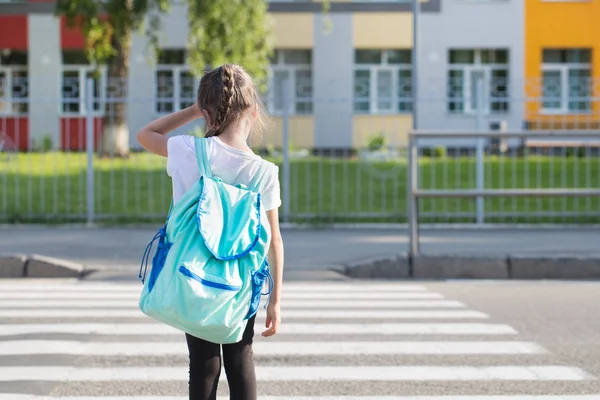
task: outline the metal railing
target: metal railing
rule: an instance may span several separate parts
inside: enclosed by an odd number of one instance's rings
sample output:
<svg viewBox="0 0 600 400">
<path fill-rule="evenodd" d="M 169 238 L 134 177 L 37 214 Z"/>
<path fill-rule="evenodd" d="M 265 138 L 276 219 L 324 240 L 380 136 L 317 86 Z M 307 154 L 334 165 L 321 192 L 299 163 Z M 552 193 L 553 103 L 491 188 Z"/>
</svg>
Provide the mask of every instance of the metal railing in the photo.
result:
<svg viewBox="0 0 600 400">
<path fill-rule="evenodd" d="M 524 139 L 533 138 L 538 139 L 536 146 L 541 146 L 539 139 L 550 139 L 542 144 L 548 148 L 561 147 L 562 143 L 555 140 L 560 139 L 574 141 L 589 150 L 592 145 L 598 146 L 597 142 L 589 141 L 596 138 L 600 142 L 600 130 L 590 130 L 523 131 L 487 132 L 446 131 L 409 131 L 408 160 L 407 206 L 409 230 L 409 256 L 418 255 L 420 251 L 419 234 L 419 203 L 420 199 L 451 198 L 462 198 L 477 199 L 477 223 L 483 223 L 484 205 L 484 198 L 531 197 L 541 198 L 546 197 L 600 197 L 600 187 L 592 187 L 578 188 L 570 187 L 550 188 L 532 187 L 489 189 L 485 187 L 484 155 L 485 149 L 484 142 L 492 137 L 496 139 L 517 139 L 521 143 L 513 147 L 515 157 L 519 157 L 519 151 L 526 154 L 528 146 Z M 458 189 L 423 189 L 419 187 L 419 139 L 473 139 L 477 139 L 476 156 L 476 188 Z"/>
</svg>

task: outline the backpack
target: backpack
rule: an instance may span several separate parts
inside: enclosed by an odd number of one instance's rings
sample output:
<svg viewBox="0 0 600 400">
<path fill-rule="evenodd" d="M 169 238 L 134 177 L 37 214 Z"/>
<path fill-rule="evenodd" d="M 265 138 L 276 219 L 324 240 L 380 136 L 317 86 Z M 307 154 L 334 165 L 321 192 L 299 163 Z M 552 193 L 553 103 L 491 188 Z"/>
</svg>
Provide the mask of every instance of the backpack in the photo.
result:
<svg viewBox="0 0 600 400">
<path fill-rule="evenodd" d="M 186 192 L 174 207 L 172 200 L 165 225 L 156 234 L 145 250 L 139 276 L 144 286 L 138 304 L 142 312 L 151 318 L 199 338 L 215 343 L 226 344 L 240 342 L 248 320 L 256 314 L 260 302 L 263 286 L 267 278 L 270 282 L 269 295 L 273 284 L 269 270 L 267 256 L 271 239 L 271 229 L 265 211 L 262 206 L 259 190 L 268 171 L 268 163 L 263 163 L 249 186 L 227 184 L 211 173 L 205 138 L 195 138 L 200 179 Z M 149 277 L 145 280 L 149 255 L 154 241 L 158 241 Z"/>
</svg>

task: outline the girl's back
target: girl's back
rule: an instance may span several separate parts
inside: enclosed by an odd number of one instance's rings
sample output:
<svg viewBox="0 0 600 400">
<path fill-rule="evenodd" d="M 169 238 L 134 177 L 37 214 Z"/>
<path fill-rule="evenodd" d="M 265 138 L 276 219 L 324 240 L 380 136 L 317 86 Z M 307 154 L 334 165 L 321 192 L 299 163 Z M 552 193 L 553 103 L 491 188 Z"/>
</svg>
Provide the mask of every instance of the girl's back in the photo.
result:
<svg viewBox="0 0 600 400">
<path fill-rule="evenodd" d="M 260 190 L 262 207 L 267 211 L 280 207 L 281 203 L 280 192 L 280 186 L 278 176 L 278 167 L 255 154 L 234 148 L 226 144 L 216 136 L 207 138 L 210 165 L 212 173 L 220 178 L 226 183 L 233 185 L 242 184 L 248 186 L 261 164 L 268 163 L 270 172 L 263 186 Z M 168 143 L 168 151 L 167 172 L 173 182 L 173 198 L 175 204 L 191 186 L 200 178 L 196 155 L 194 136 L 181 135 L 169 138 Z"/>
</svg>

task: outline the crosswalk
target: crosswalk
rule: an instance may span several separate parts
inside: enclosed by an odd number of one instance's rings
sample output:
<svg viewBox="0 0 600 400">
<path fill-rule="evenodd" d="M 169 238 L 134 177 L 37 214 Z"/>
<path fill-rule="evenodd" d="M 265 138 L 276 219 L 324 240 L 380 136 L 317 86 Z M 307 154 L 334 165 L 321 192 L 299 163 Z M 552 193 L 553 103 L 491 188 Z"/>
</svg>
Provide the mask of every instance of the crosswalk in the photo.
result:
<svg viewBox="0 0 600 400">
<path fill-rule="evenodd" d="M 600 394 L 576 395 L 578 385 L 596 381 L 597 377 L 578 367 L 553 362 L 551 351 L 537 343 L 522 340 L 517 330 L 468 305 L 429 290 L 426 284 L 353 282 L 291 282 L 284 285 L 282 308 L 283 323 L 278 334 L 270 339 L 259 335 L 264 326 L 265 312 L 259 307 L 254 348 L 260 399 L 427 400 L 600 400 Z M 0 400 L 181 400 L 187 398 L 188 363 L 186 342 L 181 332 L 147 318 L 137 307 L 141 284 L 59 281 L 0 281 Z M 222 373 L 218 399 L 228 399 L 227 376 Z"/>
</svg>

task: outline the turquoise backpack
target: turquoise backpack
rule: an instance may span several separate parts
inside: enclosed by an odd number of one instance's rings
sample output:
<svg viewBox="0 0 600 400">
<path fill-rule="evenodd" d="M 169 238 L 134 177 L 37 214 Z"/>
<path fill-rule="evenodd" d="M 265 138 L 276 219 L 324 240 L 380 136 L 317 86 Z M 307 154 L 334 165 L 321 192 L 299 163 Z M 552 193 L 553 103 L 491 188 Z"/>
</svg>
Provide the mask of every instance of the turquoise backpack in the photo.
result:
<svg viewBox="0 0 600 400">
<path fill-rule="evenodd" d="M 220 178 L 212 176 L 206 146 L 206 139 L 195 138 L 200 178 L 182 197 L 176 205 L 171 204 L 165 226 L 159 230 L 145 250 L 139 276 L 144 284 L 139 303 L 140 310 L 149 317 L 202 339 L 219 344 L 235 343 L 241 340 L 248 320 L 257 312 L 265 280 L 269 278 L 271 290 L 273 285 L 267 260 L 271 237 L 270 225 L 261 203 L 259 189 L 267 173 L 267 166 L 264 162 L 248 188 L 241 184 L 236 186 L 224 183 Z M 145 280 L 149 254 L 156 239 L 158 243 L 149 276 Z"/>
</svg>

